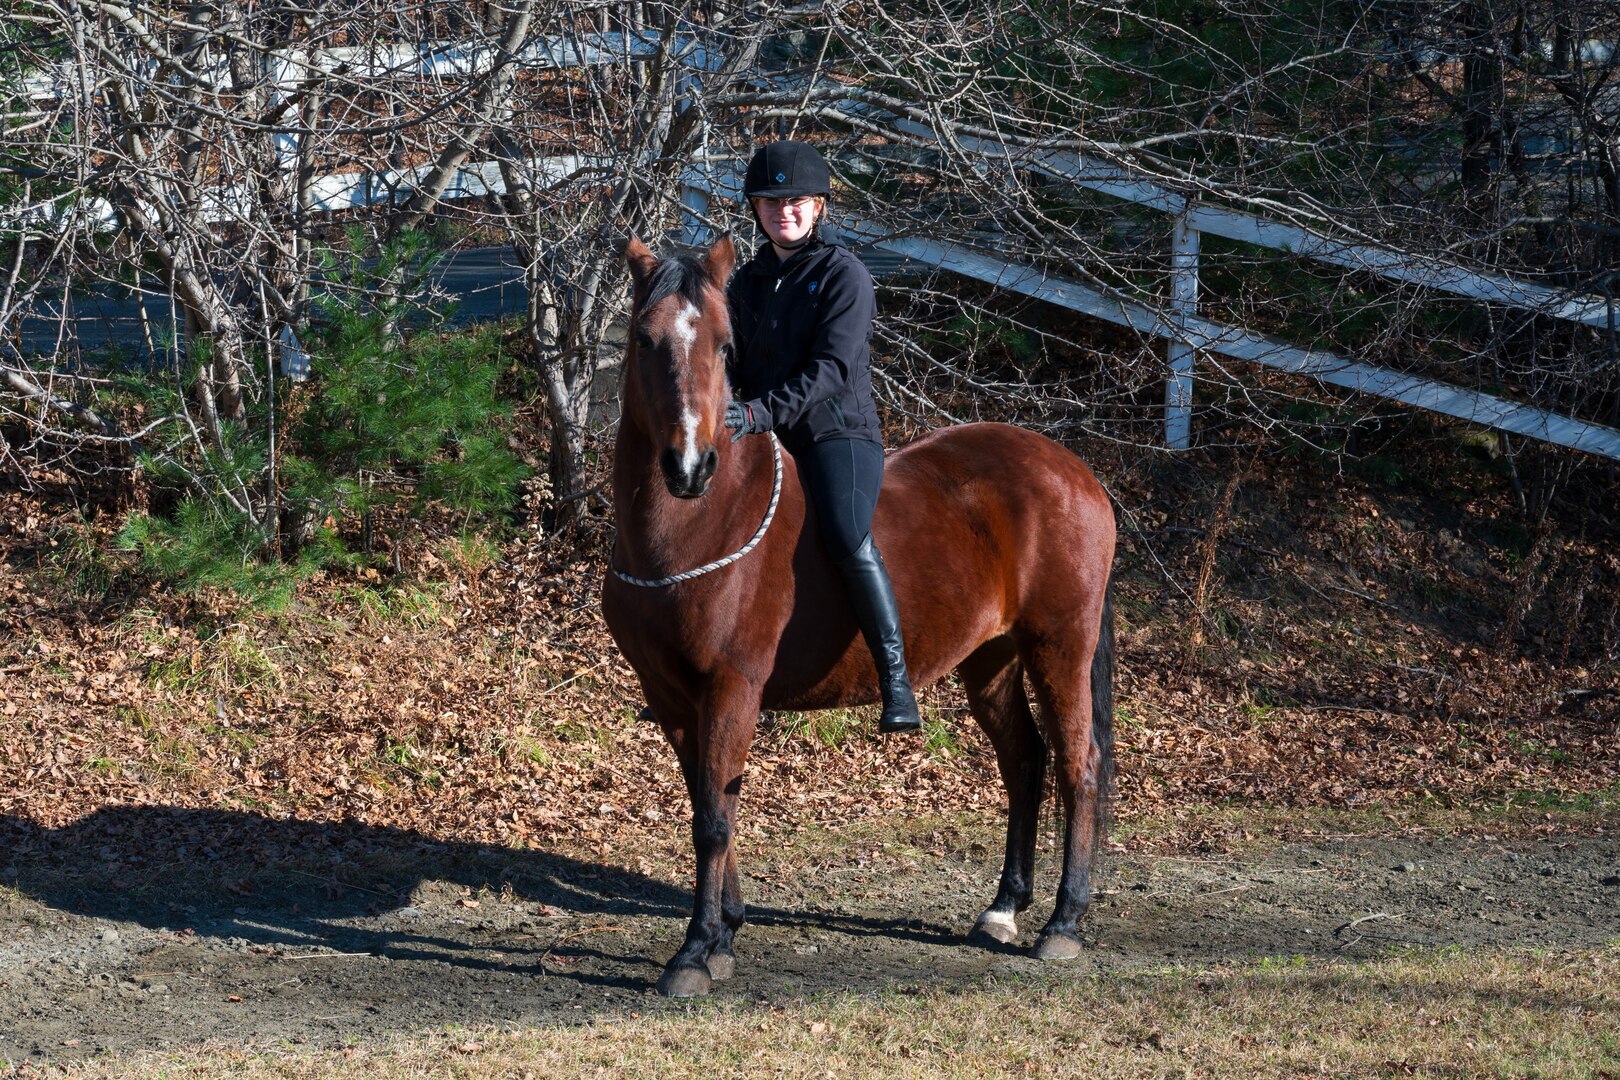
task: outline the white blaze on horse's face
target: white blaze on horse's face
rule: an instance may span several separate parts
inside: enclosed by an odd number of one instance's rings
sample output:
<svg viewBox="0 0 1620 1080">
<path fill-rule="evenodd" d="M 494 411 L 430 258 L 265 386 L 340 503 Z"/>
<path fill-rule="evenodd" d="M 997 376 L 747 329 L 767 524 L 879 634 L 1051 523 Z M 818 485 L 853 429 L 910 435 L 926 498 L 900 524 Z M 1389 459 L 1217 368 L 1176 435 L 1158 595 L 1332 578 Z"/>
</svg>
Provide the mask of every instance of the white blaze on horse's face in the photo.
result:
<svg viewBox="0 0 1620 1080">
<path fill-rule="evenodd" d="M 696 325 L 701 313 L 690 301 L 685 301 L 682 309 L 674 319 L 672 334 L 681 348 L 681 354 L 677 360 L 677 364 L 683 367 L 687 365 L 690 357 L 690 350 L 696 339 Z"/>
<path fill-rule="evenodd" d="M 691 301 L 683 298 L 679 309 L 667 323 L 666 338 L 676 394 L 677 426 L 671 434 L 671 443 L 661 459 L 666 485 L 672 494 L 685 498 L 695 498 L 705 493 L 716 464 L 715 448 L 705 436 L 704 405 L 714 396 L 706 378 L 708 365 L 694 364 L 693 350 L 698 347 L 701 312 Z"/>
<path fill-rule="evenodd" d="M 690 353 L 696 338 L 699 311 L 690 301 L 686 301 L 682 309 L 673 321 L 671 331 L 674 346 L 677 351 L 675 362 L 682 393 L 680 463 L 682 472 L 688 475 L 695 473 L 699 463 L 699 450 L 697 444 L 697 431 L 702 417 L 692 409 L 690 378 Z"/>
<path fill-rule="evenodd" d="M 698 433 L 701 417 L 693 399 L 696 389 L 691 368 L 691 351 L 697 339 L 697 323 L 701 313 L 690 301 L 683 301 L 682 308 L 672 321 L 670 334 L 681 401 L 680 428 L 678 435 L 679 469 L 689 488 L 700 487 L 703 481 L 693 481 L 698 475 L 701 453 L 698 443 Z"/>
</svg>

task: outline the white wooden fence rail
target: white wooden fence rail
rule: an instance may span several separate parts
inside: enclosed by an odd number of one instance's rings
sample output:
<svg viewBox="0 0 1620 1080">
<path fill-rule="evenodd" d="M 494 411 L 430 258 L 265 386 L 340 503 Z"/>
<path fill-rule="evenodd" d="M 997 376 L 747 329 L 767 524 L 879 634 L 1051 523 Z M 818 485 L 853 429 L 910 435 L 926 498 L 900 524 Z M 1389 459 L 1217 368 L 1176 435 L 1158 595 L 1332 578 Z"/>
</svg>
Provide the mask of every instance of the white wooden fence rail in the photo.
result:
<svg viewBox="0 0 1620 1080">
<path fill-rule="evenodd" d="M 1473 299 L 1503 304 L 1600 328 L 1607 328 L 1610 302 L 1603 297 L 1569 293 L 1500 275 L 1490 274 L 1408 252 L 1357 241 L 1188 198 L 1157 181 L 1114 166 L 1093 163 L 1076 153 L 1032 150 L 969 136 L 952 136 L 957 145 L 996 160 L 1186 219 L 1187 229 L 1287 252 L 1326 263 Z M 938 139 L 929 127 L 899 117 L 891 123 L 895 131 L 908 136 Z"/>
<path fill-rule="evenodd" d="M 1165 439 L 1172 450 L 1191 446 L 1192 375 L 1198 335 L 1179 331 L 1185 320 L 1197 318 L 1200 233 L 1207 233 L 1475 300 L 1503 304 L 1542 315 L 1613 331 L 1618 326 L 1614 297 L 1575 295 L 1500 275 L 1484 273 L 1408 252 L 1362 243 L 1192 199 L 1151 179 L 1115 166 L 1090 162 L 1077 153 L 1024 148 L 971 136 L 953 135 L 952 142 L 966 151 L 1174 215 L 1169 303 L 1175 318 L 1155 320 L 1153 333 L 1168 340 Z M 1492 406 L 1468 417 L 1490 426 L 1613 457 L 1620 435 L 1607 428 L 1532 410 L 1549 419 L 1546 423 Z M 1444 386 L 1355 363 L 1354 367 L 1378 377 L 1355 377 L 1355 389 L 1454 415 L 1459 400 L 1433 389 L 1419 390 L 1413 384 Z M 916 121 L 894 116 L 888 120 L 898 134 L 940 142 L 936 131 Z M 1452 387 L 1455 393 L 1507 406 L 1501 399 Z M 1296 369 L 1327 382 L 1351 385 L 1315 372 L 1313 364 Z M 1610 432 L 1615 438 L 1594 439 L 1593 432 Z"/>
<path fill-rule="evenodd" d="M 857 239 L 904 258 L 1126 327 L 1169 342 L 1170 377 L 1167 384 L 1166 445 L 1184 450 L 1190 443 L 1193 359 L 1200 350 L 1264 366 L 1588 453 L 1620 461 L 1620 430 L 1521 404 L 1493 395 L 1358 362 L 1327 351 L 1301 348 L 1246 329 L 1223 326 L 1197 313 L 1199 230 L 1191 226 L 1191 210 L 1182 199 L 1173 237 L 1170 308 L 1166 310 L 1108 294 L 1042 269 L 960 245 L 901 235 L 873 222 L 851 220 L 845 223 Z M 716 196 L 740 198 L 740 181 L 735 164 L 709 168 L 705 179 L 689 178 L 691 184 L 707 183 Z M 1156 200 L 1171 193 L 1147 190 L 1147 184 L 1135 180 L 1127 195 Z M 1547 289 L 1540 293 L 1513 293 L 1523 300 L 1564 298 Z"/>
<path fill-rule="evenodd" d="M 1581 296 L 1203 202 L 1171 189 L 1154 178 L 1066 151 L 1043 150 L 953 133 L 950 144 L 962 150 L 1174 215 L 1169 311 L 1100 293 L 1088 286 L 989 254 L 918 238 L 896 237 L 864 225 L 864 238 L 881 248 L 932 266 L 1167 339 L 1166 444 L 1178 450 L 1190 446 L 1193 365 L 1199 350 L 1224 355 L 1620 461 L 1620 432 L 1490 395 L 1353 361 L 1331 353 L 1289 345 L 1243 329 L 1223 326 L 1198 316 L 1199 234 L 1211 234 L 1422 287 L 1600 328 L 1617 326 L 1613 298 Z M 452 80 L 487 73 L 495 53 L 491 46 L 437 42 L 278 56 L 275 85 L 294 84 L 306 70 L 351 72 L 359 79 L 389 74 Z M 658 49 L 657 35 L 596 34 L 540 39 L 524 47 L 517 62 L 534 69 L 588 66 L 651 56 Z M 408 198 L 426 167 L 391 174 L 351 173 L 316 180 L 316 210 L 331 212 Z M 687 172 L 682 189 L 683 237 L 697 241 L 712 193 L 737 197 L 736 164 L 702 162 Z M 468 163 L 442 197 L 458 199 L 505 192 L 494 163 Z M 695 73 L 715 70 L 716 58 L 693 39 L 680 37 L 675 45 L 683 66 Z M 592 164 L 577 155 L 530 163 L 542 176 L 560 180 Z M 898 137 L 940 141 L 934 129 L 909 118 L 882 116 Z M 65 72 L 28 80 L 28 92 L 41 99 L 62 93 Z M 207 216 L 224 221 L 235 215 L 238 197 L 229 188 L 220 190 Z M 110 220 L 112 208 L 98 203 L 91 213 Z"/>
<path fill-rule="evenodd" d="M 313 72 L 350 78 L 359 83 L 390 77 L 451 82 L 488 74 L 499 50 L 489 40 L 380 43 L 366 46 L 274 51 L 269 55 L 271 88 L 292 91 Z M 550 36 L 527 42 L 511 59 L 522 69 L 546 70 L 603 65 L 653 57 L 660 49 L 660 35 L 652 30 L 638 33 L 602 32 Z M 66 61 L 47 73 L 32 75 L 22 79 L 23 96 L 39 103 L 59 100 L 73 91 L 78 68 Z M 696 36 L 682 34 L 675 37 L 673 54 L 682 66 L 699 71 L 717 71 L 720 57 L 705 48 Z M 223 60 L 191 70 L 201 81 L 220 80 L 214 91 L 233 94 L 228 67 Z M 147 61 L 144 68 L 156 74 L 157 61 Z"/>
<path fill-rule="evenodd" d="M 1522 405 L 1491 395 L 1359 363 L 1330 352 L 1299 348 L 1244 329 L 1225 326 L 1188 311 L 1167 311 L 1105 295 L 1081 283 L 956 246 L 922 238 L 882 237 L 866 234 L 877 247 L 1003 289 L 1121 325 L 1143 334 L 1166 338 L 1186 349 L 1207 351 L 1372 395 L 1620 461 L 1620 431 Z"/>
</svg>

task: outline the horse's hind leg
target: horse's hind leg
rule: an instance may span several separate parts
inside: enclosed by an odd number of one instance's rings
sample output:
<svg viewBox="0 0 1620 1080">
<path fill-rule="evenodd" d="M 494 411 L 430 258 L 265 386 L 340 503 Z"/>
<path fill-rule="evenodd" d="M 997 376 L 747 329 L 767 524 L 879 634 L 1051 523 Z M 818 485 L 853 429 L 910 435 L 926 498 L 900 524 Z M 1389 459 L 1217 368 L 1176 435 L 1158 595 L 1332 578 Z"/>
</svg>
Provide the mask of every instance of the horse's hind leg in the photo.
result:
<svg viewBox="0 0 1620 1080">
<path fill-rule="evenodd" d="M 998 766 L 1009 797 L 1009 815 L 1005 861 L 996 898 L 975 923 L 973 935 L 983 935 L 1006 945 L 1017 937 L 1016 914 L 1028 906 L 1032 897 L 1037 819 L 1044 781 L 1045 747 L 1033 719 L 1023 685 L 1023 668 L 1011 638 L 994 639 L 973 653 L 960 668 L 971 712 L 989 737 L 997 754 Z"/>
<path fill-rule="evenodd" d="M 1041 726 L 1053 748 L 1057 786 L 1065 814 L 1066 825 L 1063 870 L 1054 911 L 1032 951 L 1040 959 L 1072 959 L 1082 952 L 1076 924 L 1088 909 L 1091 898 L 1090 874 L 1096 843 L 1101 831 L 1107 748 L 1093 742 L 1091 642 L 1069 637 L 1065 640 L 1034 642 L 1022 650 L 1041 715 Z"/>
</svg>

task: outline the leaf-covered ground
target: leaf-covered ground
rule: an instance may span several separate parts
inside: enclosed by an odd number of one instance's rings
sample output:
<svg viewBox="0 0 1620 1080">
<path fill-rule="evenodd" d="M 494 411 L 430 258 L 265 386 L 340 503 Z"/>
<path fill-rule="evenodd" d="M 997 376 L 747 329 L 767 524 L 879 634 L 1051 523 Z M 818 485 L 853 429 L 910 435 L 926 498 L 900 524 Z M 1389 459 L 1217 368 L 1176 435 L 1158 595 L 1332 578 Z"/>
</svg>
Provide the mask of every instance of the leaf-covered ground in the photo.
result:
<svg viewBox="0 0 1620 1080">
<path fill-rule="evenodd" d="M 611 532 L 599 521 L 564 539 L 518 529 L 492 549 L 459 540 L 450 521 L 382 522 L 373 566 L 304 582 L 286 612 L 255 614 L 227 595 L 188 595 L 141 579 L 109 542 L 120 519 L 59 473 L 0 490 L 0 1001 L 0 1064 L 164 1051 L 141 1068 L 209 1074 L 277 1062 L 320 1073 L 332 1062 L 277 1048 L 379 1046 L 410 1032 L 459 1032 L 447 1046 L 507 1046 L 489 1025 L 534 1032 L 669 1013 L 678 1044 L 697 1039 L 649 989 L 687 918 L 691 862 L 685 793 L 661 735 L 634 719 L 640 698 L 602 623 L 597 597 Z M 1381 469 L 1268 444 L 1171 460 L 1103 453 L 1096 465 L 1119 504 L 1119 813 L 1083 966 L 1060 978 L 1020 955 L 965 947 L 961 935 L 994 890 L 1003 799 L 991 756 L 951 685 L 930 689 L 924 737 L 877 739 L 870 711 L 767 716 L 752 755 L 738 838 L 753 921 L 739 940 L 740 972 L 719 994 L 772 1042 L 823 1005 L 780 1004 L 844 989 L 863 1002 L 937 991 L 989 1010 L 1001 979 L 1051 980 L 1052 993 L 1093 985 L 1106 997 L 1169 961 L 1184 975 L 1258 957 L 1301 956 L 1355 986 L 1361 961 L 1397 949 L 1562 949 L 1578 969 L 1615 939 L 1613 833 L 1620 818 L 1620 529 L 1607 512 L 1615 484 L 1601 469 L 1576 473 L 1545 530 L 1524 528 L 1499 467 L 1459 449 L 1443 430 Z M 1573 1028 L 1553 1038 L 1542 1010 L 1514 1017 L 1533 1053 L 1570 1065 Z M 1237 1062 L 1265 1027 L 1235 1020 L 1227 1032 L 1199 1031 L 1211 1061 Z M 1022 928 L 1035 933 L 1056 873 L 1054 819 L 1041 826 L 1041 897 Z M 409 1074 L 433 1038 L 378 1051 L 377 1070 Z M 1438 1050 L 1427 1032 L 1410 1061 L 1484 1061 L 1473 1041 Z M 1357 1036 L 1321 1060 L 1384 1061 L 1380 1039 Z M 1606 1027 L 1613 1002 L 1568 997 Z M 1167 1022 L 1153 1056 L 1191 1036 Z"/>
<path fill-rule="evenodd" d="M 657 731 L 634 720 L 640 697 L 602 622 L 597 597 L 611 531 L 597 522 L 562 540 L 519 529 L 491 557 L 431 520 L 383 530 L 375 567 L 307 581 L 283 614 L 246 613 L 232 597 L 184 595 L 139 579 L 108 543 L 118 515 L 78 505 L 84 495 L 57 472 L 0 492 L 0 828 L 25 845 L 29 826 L 59 828 L 104 807 L 161 805 L 358 822 L 468 842 L 540 846 L 566 841 L 603 851 L 648 832 L 667 833 L 686 808 L 673 760 Z M 1119 748 L 1121 814 L 1145 821 L 1204 805 L 1379 807 L 1396 814 L 1432 806 L 1510 803 L 1522 811 L 1601 804 L 1619 792 L 1620 527 L 1603 511 L 1605 472 L 1579 475 L 1543 532 L 1523 528 L 1500 472 L 1441 433 L 1385 453 L 1407 463 L 1397 476 L 1297 452 L 1228 450 L 1177 461 L 1109 455 L 1097 465 L 1121 506 Z M 869 713 L 766 717 L 751 763 L 744 813 L 756 821 L 806 823 L 1001 805 L 993 760 L 951 685 L 927 693 L 932 716 L 926 738 L 877 740 Z"/>
</svg>

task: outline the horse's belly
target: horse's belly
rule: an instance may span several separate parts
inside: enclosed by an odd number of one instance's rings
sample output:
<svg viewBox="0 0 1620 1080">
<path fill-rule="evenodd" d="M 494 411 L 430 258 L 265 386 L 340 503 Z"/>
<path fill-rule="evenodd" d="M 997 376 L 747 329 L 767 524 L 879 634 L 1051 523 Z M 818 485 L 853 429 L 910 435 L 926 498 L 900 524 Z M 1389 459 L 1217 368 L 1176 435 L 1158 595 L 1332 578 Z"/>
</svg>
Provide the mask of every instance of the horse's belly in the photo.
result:
<svg viewBox="0 0 1620 1080">
<path fill-rule="evenodd" d="M 869 650 L 855 625 L 853 614 L 836 581 L 816 581 L 796 589 L 796 604 L 778 643 L 773 669 L 765 688 L 763 709 L 802 711 L 873 704 L 879 701 L 876 670 Z M 975 574 L 935 575 L 936 563 L 912 564 L 898 544 L 895 553 L 885 557 L 899 599 L 907 666 L 914 687 L 920 689 L 946 675 L 983 643 L 1007 630 L 999 589 Z"/>
</svg>

